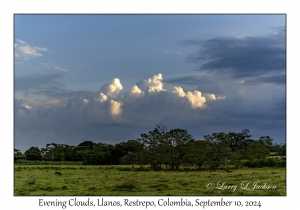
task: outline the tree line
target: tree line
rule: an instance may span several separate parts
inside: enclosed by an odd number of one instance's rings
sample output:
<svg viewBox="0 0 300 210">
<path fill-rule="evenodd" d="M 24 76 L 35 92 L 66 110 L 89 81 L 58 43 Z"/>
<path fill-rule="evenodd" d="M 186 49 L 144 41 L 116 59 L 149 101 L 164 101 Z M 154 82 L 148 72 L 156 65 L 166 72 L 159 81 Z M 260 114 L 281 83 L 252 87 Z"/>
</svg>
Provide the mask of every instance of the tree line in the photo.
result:
<svg viewBox="0 0 300 210">
<path fill-rule="evenodd" d="M 168 130 L 165 124 L 159 124 L 152 130 L 147 133 L 140 134 L 140 138 L 115 144 L 95 143 L 92 141 L 84 141 L 76 146 L 64 144 L 50 143 L 40 149 L 34 146 L 31 147 L 23 153 L 17 149 L 14 150 L 14 160 L 18 163 L 24 160 L 45 161 L 60 161 L 62 164 L 67 161 L 82 162 L 87 165 L 125 165 L 132 164 L 149 165 L 154 170 L 159 170 L 164 166 L 169 169 L 178 170 L 180 166 L 184 164 L 195 165 L 199 168 L 205 165 L 211 169 L 215 169 L 222 165 L 233 165 L 237 168 L 244 164 L 250 167 L 260 165 L 273 166 L 277 166 L 275 160 L 271 158 L 267 158 L 271 154 L 279 156 L 286 156 L 286 144 L 273 144 L 273 139 L 268 136 L 262 136 L 257 140 L 253 140 L 248 129 L 243 130 L 239 133 L 233 132 L 226 133 L 222 132 L 205 135 L 203 140 L 196 140 L 190 135 L 186 129 L 179 128 Z"/>
</svg>

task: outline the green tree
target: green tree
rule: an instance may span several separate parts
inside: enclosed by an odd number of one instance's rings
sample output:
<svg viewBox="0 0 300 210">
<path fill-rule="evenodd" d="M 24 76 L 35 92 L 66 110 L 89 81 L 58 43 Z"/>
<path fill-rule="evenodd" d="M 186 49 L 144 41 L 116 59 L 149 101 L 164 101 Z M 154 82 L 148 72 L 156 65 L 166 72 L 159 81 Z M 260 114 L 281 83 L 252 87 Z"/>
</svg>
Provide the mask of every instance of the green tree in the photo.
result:
<svg viewBox="0 0 300 210">
<path fill-rule="evenodd" d="M 242 130 L 242 132 L 238 133 L 233 132 L 229 132 L 228 135 L 230 139 L 230 145 L 231 151 L 235 153 L 240 153 L 238 154 L 243 155 L 245 152 L 248 146 L 253 140 L 249 138 L 251 137 L 250 132 L 248 129 L 244 129 L 246 130 Z"/>
<path fill-rule="evenodd" d="M 165 159 L 164 148 L 164 142 L 166 138 L 166 134 L 167 130 L 166 126 L 162 124 L 158 124 L 154 129 L 154 130 L 150 131 L 146 134 L 141 134 L 141 138 L 137 139 L 140 143 L 142 148 L 139 152 L 138 156 L 141 164 L 146 164 L 150 163 L 152 169 L 157 169 L 161 168 L 161 164 L 163 163 Z"/>
<path fill-rule="evenodd" d="M 137 140 L 142 144 L 142 149 L 138 156 L 142 163 L 149 163 L 153 169 L 160 169 L 163 162 L 172 169 L 178 169 L 184 160 L 184 156 L 188 153 L 188 143 L 194 140 L 192 136 L 186 131 L 188 130 L 178 128 L 167 131 L 167 127 L 163 124 L 159 124 L 153 129 L 155 130 L 150 131 L 146 134 L 141 134 L 141 138 Z"/>
<path fill-rule="evenodd" d="M 14 149 L 14 161 L 22 160 L 26 159 L 26 155 L 21 152 L 22 151 L 18 149 Z"/>
<path fill-rule="evenodd" d="M 81 143 L 77 146 L 84 146 L 90 148 L 88 149 L 93 149 L 93 147 L 97 144 L 92 141 L 85 141 Z"/>
<path fill-rule="evenodd" d="M 207 159 L 207 157 L 212 148 L 211 147 L 208 141 L 200 140 L 196 140 L 198 141 L 192 141 L 189 143 L 188 144 L 188 153 L 184 156 L 184 160 L 189 163 L 192 164 L 196 164 L 198 167 L 199 168 L 204 164 Z"/>
<path fill-rule="evenodd" d="M 27 150 L 26 150 L 24 154 L 26 155 L 26 159 L 29 160 L 42 160 L 42 157 L 40 149 L 37 147 L 33 147 L 33 146 L 31 147 Z"/>
<path fill-rule="evenodd" d="M 219 133 L 214 133 L 211 135 L 206 135 L 205 134 L 204 139 L 209 142 L 210 147 L 211 145 L 211 150 L 208 152 L 206 161 L 209 165 L 210 169 L 214 170 L 215 169 L 222 164 L 227 164 L 227 161 L 231 159 L 230 158 L 232 153 L 232 151 L 230 147 L 231 143 L 231 140 L 228 134 L 221 132 Z"/>
<path fill-rule="evenodd" d="M 179 166 L 183 163 L 184 159 L 185 156 L 190 152 L 188 146 L 190 142 L 194 141 L 194 138 L 190 135 L 186 129 L 175 128 L 177 129 L 173 129 L 166 133 L 166 139 L 164 139 L 163 145 L 161 153 L 165 158 L 165 162 L 172 168 L 170 169 L 174 169 L 178 170 Z"/>
<path fill-rule="evenodd" d="M 251 143 L 247 149 L 246 154 L 247 159 L 251 161 L 256 160 L 260 160 L 265 158 L 269 156 L 270 153 L 268 148 L 265 144 L 260 141 L 253 141 L 255 142 Z"/>
<path fill-rule="evenodd" d="M 273 139 L 269 136 L 261 136 L 259 140 L 259 142 L 263 144 L 264 144 L 270 151 L 273 145 Z"/>
</svg>

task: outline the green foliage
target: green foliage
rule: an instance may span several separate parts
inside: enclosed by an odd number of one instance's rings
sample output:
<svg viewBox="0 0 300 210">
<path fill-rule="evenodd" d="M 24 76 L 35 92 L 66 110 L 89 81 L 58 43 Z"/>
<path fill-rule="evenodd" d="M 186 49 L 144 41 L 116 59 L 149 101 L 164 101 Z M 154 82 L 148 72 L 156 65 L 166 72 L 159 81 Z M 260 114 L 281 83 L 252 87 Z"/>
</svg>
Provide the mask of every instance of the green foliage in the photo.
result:
<svg viewBox="0 0 300 210">
<path fill-rule="evenodd" d="M 260 141 L 254 141 L 254 142 L 250 144 L 247 148 L 246 152 L 245 153 L 248 160 L 263 159 L 267 157 L 270 153 L 268 148 L 265 144 Z"/>
<path fill-rule="evenodd" d="M 188 145 L 188 152 L 184 157 L 184 162 L 186 162 L 192 164 L 196 164 L 200 169 L 202 165 L 203 165 L 208 157 L 209 154 L 212 149 L 212 148 L 208 141 L 198 140 L 196 141 L 191 141 Z"/>
<path fill-rule="evenodd" d="M 15 149 L 14 150 L 14 162 L 16 162 L 21 161 L 26 159 L 26 155 L 21 152 L 21 150 Z"/>
<path fill-rule="evenodd" d="M 29 149 L 25 151 L 26 159 L 29 160 L 41 160 L 42 158 L 41 152 L 39 148 L 37 147 L 30 147 Z"/>
<path fill-rule="evenodd" d="M 247 167 L 253 168 L 268 167 L 286 167 L 286 161 L 281 159 L 269 158 L 264 158 L 266 159 L 253 160 L 249 160 L 245 161 L 243 165 Z"/>
<path fill-rule="evenodd" d="M 141 164 L 145 164 L 150 163 L 153 170 L 159 170 L 162 168 L 161 164 L 165 164 L 174 170 L 175 169 L 177 170 L 184 160 L 184 156 L 188 154 L 188 143 L 193 142 L 193 137 L 186 131 L 188 130 L 178 128 L 167 131 L 167 127 L 163 124 L 159 124 L 153 130 L 148 132 L 148 134 L 141 134 L 141 138 L 137 140 L 142 144 L 142 149 L 139 154 L 140 160 L 141 160 Z"/>
<path fill-rule="evenodd" d="M 248 165 L 252 167 L 254 165 L 262 165 L 270 167 L 274 165 L 273 162 L 256 164 L 255 160 L 263 162 L 266 157 L 270 156 L 270 152 L 275 156 L 286 156 L 286 144 L 273 144 L 273 139 L 268 136 L 263 136 L 256 140 L 251 139 L 250 131 L 246 129 L 241 132 L 230 132 L 226 133 L 222 132 L 205 135 L 203 140 L 196 140 L 190 135 L 186 129 L 179 128 L 168 130 L 164 124 L 159 124 L 152 130 L 147 133 L 141 134 L 139 139 L 135 140 L 130 140 L 113 145 L 104 143 L 95 143 L 91 141 L 85 141 L 75 146 L 64 144 L 50 143 L 44 148 L 30 147 L 23 155 L 19 149 L 14 149 L 14 160 L 16 164 L 51 164 L 52 168 L 56 165 L 72 164 L 97 165 L 124 165 L 129 164 L 150 165 L 152 170 L 163 170 L 167 169 L 174 170 L 179 170 L 179 167 L 185 164 L 190 164 L 202 169 L 216 170 L 225 166 L 232 165 L 236 168 L 241 168 L 243 161 L 248 160 Z M 136 170 L 149 170 L 139 168 Z M 119 169 L 123 171 L 128 169 Z"/>
</svg>

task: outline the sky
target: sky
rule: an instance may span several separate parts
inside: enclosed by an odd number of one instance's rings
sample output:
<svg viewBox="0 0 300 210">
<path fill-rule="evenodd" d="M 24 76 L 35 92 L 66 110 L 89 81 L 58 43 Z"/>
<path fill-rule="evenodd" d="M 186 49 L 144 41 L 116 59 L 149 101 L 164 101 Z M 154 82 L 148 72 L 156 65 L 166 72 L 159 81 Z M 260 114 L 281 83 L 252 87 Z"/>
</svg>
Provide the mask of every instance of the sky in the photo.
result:
<svg viewBox="0 0 300 210">
<path fill-rule="evenodd" d="M 186 129 L 196 139 L 203 139 L 204 135 L 220 132 L 239 132 L 248 128 L 254 139 L 267 135 L 273 138 L 275 143 L 286 143 L 286 15 L 122 15 L 118 15 L 14 15 L 14 147 L 24 151 L 33 146 L 44 147 L 48 142 L 76 145 L 87 140 L 112 144 L 139 138 L 141 133 L 146 133 L 160 123 L 166 124 L 168 129 L 181 128 Z"/>
</svg>

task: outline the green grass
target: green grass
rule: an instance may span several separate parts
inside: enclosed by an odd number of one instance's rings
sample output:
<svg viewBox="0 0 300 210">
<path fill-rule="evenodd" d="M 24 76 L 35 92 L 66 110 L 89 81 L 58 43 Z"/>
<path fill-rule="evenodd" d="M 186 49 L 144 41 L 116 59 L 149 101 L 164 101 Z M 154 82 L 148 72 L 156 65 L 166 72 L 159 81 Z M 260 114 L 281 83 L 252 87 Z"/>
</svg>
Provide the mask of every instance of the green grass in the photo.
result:
<svg viewBox="0 0 300 210">
<path fill-rule="evenodd" d="M 17 196 L 202 196 L 200 195 L 209 196 L 249 196 L 286 196 L 286 168 L 258 168 L 252 169 L 244 168 L 240 169 L 207 171 L 203 170 L 199 171 L 185 169 L 180 171 L 134 171 L 140 166 L 85 166 L 67 165 L 53 167 L 45 165 L 24 165 L 26 166 L 15 165 L 14 176 L 14 195 Z M 276 186 L 276 189 L 252 189 L 255 182 L 259 185 L 265 185 Z M 249 183 L 247 189 L 241 189 L 241 185 L 244 181 L 244 186 Z M 130 170 L 118 170 L 121 168 L 130 168 Z M 238 186 L 234 191 L 233 186 Z"/>
</svg>

